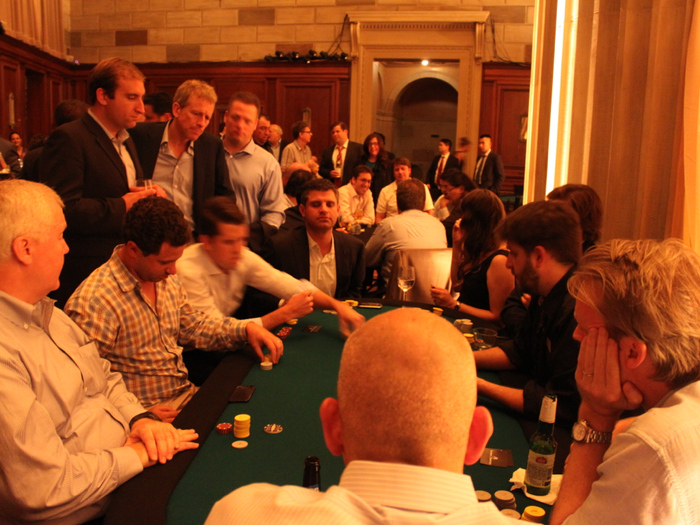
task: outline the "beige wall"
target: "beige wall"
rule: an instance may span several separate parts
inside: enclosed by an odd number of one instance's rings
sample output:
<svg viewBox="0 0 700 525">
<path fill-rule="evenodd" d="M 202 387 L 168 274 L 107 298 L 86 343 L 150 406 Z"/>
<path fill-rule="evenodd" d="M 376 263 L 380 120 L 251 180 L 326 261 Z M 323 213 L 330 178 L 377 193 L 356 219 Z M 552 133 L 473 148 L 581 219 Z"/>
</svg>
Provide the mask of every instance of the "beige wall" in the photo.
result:
<svg viewBox="0 0 700 525">
<path fill-rule="evenodd" d="M 118 56 L 137 62 L 208 61 L 247 61 L 260 60 L 278 50 L 304 53 L 311 49 L 327 51 L 341 31 L 345 14 L 358 10 L 369 11 L 489 10 L 495 22 L 494 28 L 499 56 L 516 61 L 530 61 L 535 0 L 243 0 L 63 0 L 66 16 L 68 53 L 83 63 L 94 63 L 107 56 Z M 489 61 L 495 58 L 490 25 L 486 33 L 486 50 L 484 60 Z M 345 29 L 342 39 L 342 49 L 350 54 L 349 30 Z"/>
</svg>

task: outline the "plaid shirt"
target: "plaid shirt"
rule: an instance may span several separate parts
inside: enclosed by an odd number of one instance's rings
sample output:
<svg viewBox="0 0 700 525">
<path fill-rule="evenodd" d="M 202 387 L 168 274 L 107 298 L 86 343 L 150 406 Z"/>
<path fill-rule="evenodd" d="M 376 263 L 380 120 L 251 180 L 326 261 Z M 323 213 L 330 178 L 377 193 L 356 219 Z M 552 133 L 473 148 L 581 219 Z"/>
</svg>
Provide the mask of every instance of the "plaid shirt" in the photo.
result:
<svg viewBox="0 0 700 525">
<path fill-rule="evenodd" d="M 148 408 L 177 396 L 191 386 L 182 356 L 183 345 L 212 350 L 228 348 L 246 339 L 245 327 L 249 321 L 241 321 L 231 318 L 215 318 L 207 316 L 192 307 L 187 300 L 186 292 L 176 276 L 171 276 L 155 284 L 157 301 L 155 307 L 142 291 L 141 284 L 129 271 L 117 255 L 121 245 L 116 247 L 109 261 L 97 269 L 78 287 L 65 306 L 65 311 L 96 343 L 101 355 L 112 363 L 112 369 L 121 373 L 129 391 L 135 394 L 144 406 Z"/>
</svg>

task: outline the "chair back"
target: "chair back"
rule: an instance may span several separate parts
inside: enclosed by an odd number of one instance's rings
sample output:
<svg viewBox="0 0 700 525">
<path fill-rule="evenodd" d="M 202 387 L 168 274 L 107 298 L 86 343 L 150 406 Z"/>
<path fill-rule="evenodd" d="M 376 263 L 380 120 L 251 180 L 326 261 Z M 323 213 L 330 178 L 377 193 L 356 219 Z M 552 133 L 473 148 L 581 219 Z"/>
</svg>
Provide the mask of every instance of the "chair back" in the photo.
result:
<svg viewBox="0 0 700 525">
<path fill-rule="evenodd" d="M 403 266 L 409 265 L 415 267 L 416 281 L 412 289 L 406 292 L 406 301 L 419 302 L 432 304 L 433 302 L 430 291 L 431 286 L 441 287 L 449 290 L 451 285 L 450 273 L 452 256 L 452 251 L 449 247 L 439 249 L 414 249 L 400 250 L 396 252 L 393 260 L 391 272 L 386 292 L 386 299 L 402 300 L 402 293 L 398 286 L 399 269 Z"/>
</svg>

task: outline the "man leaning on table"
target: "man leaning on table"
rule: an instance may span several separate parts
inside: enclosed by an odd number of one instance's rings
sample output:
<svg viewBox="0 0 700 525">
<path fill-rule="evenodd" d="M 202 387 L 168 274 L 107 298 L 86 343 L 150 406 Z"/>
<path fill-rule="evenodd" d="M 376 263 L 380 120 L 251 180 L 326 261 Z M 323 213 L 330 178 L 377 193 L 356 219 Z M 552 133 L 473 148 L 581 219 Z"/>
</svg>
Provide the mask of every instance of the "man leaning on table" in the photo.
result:
<svg viewBox="0 0 700 525">
<path fill-rule="evenodd" d="M 124 243 L 115 247 L 111 258 L 91 274 L 77 289 L 66 304 L 65 311 L 96 343 L 101 355 L 110 361 L 114 369 L 122 374 L 128 387 L 145 406 L 166 417 L 174 417 L 173 412 L 182 408 L 198 390 L 188 378 L 188 370 L 183 359 L 183 347 L 192 347 L 204 350 L 225 350 L 248 340 L 262 361 L 262 345 L 268 347 L 276 364 L 283 350 L 279 339 L 254 322 L 208 316 L 194 308 L 187 299 L 187 295 L 176 274 L 176 264 L 190 240 L 190 226 L 176 204 L 164 198 L 152 197 L 137 202 L 126 215 L 123 230 Z"/>
<path fill-rule="evenodd" d="M 102 514 L 109 500 L 108 495 L 120 485 L 157 461 L 164 463 L 180 451 L 197 447 L 193 430 L 177 430 L 169 424 L 156 421 L 127 389 L 119 374 L 110 370 L 109 362 L 99 358 L 95 344 L 45 295 L 59 286 L 59 276 L 68 247 L 62 236 L 66 226 L 60 197 L 45 185 L 22 180 L 0 181 L 0 373 L 0 522 L 70 524 L 82 523 Z"/>
<path fill-rule="evenodd" d="M 613 523 L 618 524 L 688 524 L 700 522 L 700 330 L 700 257 L 678 240 L 671 239 L 661 242 L 651 240 L 631 241 L 615 240 L 587 252 L 568 286 L 576 301 L 575 317 L 579 324 L 574 336 L 582 343 L 575 378 L 582 400 L 559 496 L 550 521 L 554 525 Z M 641 407 L 646 411 L 633 421 L 619 419 L 622 411 Z M 611 442 L 611 434 L 615 428 L 617 434 Z"/>
<path fill-rule="evenodd" d="M 477 462 L 492 433 L 493 427 L 490 414 L 484 407 L 476 407 L 475 369 L 471 349 L 457 330 L 442 318 L 418 309 L 399 309 L 373 318 L 349 338 L 343 350 L 338 380 L 338 399 L 326 398 L 321 405 L 320 416 L 327 448 L 335 455 L 342 455 L 346 466 L 338 485 L 322 493 L 301 487 L 254 484 L 240 488 L 222 499 L 213 507 L 206 524 L 302 524 L 312 523 L 347 524 L 457 524 L 504 525 L 512 522 L 499 513 L 493 503 L 478 503 L 471 478 L 463 474 L 464 465 Z"/>
</svg>

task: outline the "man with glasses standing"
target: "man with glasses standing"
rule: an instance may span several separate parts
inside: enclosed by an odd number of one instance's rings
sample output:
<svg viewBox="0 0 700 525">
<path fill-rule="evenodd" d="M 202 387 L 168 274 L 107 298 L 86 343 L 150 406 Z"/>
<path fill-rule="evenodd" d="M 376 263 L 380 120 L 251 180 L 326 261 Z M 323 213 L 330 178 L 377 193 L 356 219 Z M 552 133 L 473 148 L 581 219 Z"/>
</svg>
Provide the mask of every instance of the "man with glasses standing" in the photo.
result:
<svg viewBox="0 0 700 525">
<path fill-rule="evenodd" d="M 305 121 L 299 121 L 294 124 L 292 128 L 292 133 L 294 141 L 284 149 L 280 163 L 283 171 L 287 169 L 291 164 L 296 162 L 306 164 L 311 168 L 312 152 L 308 145 L 311 141 L 312 133 L 310 126 Z M 314 160 L 313 164 L 316 164 Z"/>
</svg>

